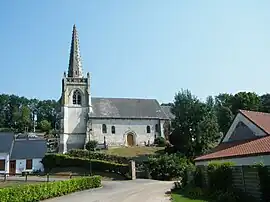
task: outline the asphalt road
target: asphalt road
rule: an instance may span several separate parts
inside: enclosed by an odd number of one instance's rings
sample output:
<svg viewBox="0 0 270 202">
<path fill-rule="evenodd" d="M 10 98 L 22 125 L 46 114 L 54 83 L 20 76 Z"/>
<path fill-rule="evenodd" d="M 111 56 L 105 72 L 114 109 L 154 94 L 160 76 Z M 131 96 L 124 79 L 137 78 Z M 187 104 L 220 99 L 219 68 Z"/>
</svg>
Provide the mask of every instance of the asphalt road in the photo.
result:
<svg viewBox="0 0 270 202">
<path fill-rule="evenodd" d="M 85 202 L 170 202 L 170 197 L 165 194 L 168 191 L 173 187 L 173 182 L 166 182 L 150 180 L 138 179 L 131 181 L 104 181 L 102 188 L 93 189 L 75 193 L 68 195 L 43 201 L 46 202 L 72 202 L 76 201 Z"/>
</svg>

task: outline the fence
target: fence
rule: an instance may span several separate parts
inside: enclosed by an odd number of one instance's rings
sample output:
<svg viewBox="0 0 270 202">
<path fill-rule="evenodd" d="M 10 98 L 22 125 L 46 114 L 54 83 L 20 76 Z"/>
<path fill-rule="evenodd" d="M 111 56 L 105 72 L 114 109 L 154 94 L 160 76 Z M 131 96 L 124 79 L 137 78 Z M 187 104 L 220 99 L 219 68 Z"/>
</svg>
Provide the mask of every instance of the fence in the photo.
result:
<svg viewBox="0 0 270 202">
<path fill-rule="evenodd" d="M 84 175 L 72 174 L 40 174 L 40 175 L 32 173 L 17 174 L 1 173 L 0 176 L 0 182 L 16 181 L 17 182 L 47 182 L 63 180 L 71 179 L 75 177 L 79 177 Z"/>
<path fill-rule="evenodd" d="M 258 169 L 254 167 L 246 166 L 234 166 L 232 170 L 233 186 L 238 189 L 240 189 L 245 192 L 253 196 L 258 199 L 261 199 L 261 196 L 262 194 L 260 190 L 260 181 L 258 173 Z M 208 180 L 207 167 L 202 166 L 203 182 L 204 186 L 208 186 Z M 270 171 L 270 167 L 267 167 L 268 171 Z"/>
</svg>

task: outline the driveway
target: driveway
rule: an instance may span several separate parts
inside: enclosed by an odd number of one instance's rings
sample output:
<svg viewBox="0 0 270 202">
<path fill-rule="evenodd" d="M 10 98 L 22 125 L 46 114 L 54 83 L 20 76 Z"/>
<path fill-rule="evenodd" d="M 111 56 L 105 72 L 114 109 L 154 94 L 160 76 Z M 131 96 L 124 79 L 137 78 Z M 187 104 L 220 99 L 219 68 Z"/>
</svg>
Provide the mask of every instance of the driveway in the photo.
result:
<svg viewBox="0 0 270 202">
<path fill-rule="evenodd" d="M 72 202 L 76 201 L 85 202 L 170 202 L 170 197 L 165 195 L 166 192 L 170 190 L 173 186 L 173 182 L 166 182 L 150 180 L 138 179 L 137 180 L 127 181 L 104 181 L 102 188 L 93 189 L 75 193 L 68 195 L 43 201 L 46 202 Z"/>
</svg>

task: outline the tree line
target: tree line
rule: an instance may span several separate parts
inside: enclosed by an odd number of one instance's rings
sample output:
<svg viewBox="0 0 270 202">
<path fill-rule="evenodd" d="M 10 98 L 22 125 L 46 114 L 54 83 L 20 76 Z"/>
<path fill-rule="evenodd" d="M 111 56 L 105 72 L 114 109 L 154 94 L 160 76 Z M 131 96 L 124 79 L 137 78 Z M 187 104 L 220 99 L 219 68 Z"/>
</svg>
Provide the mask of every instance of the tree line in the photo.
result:
<svg viewBox="0 0 270 202">
<path fill-rule="evenodd" d="M 15 95 L 0 94 L 0 127 L 1 131 L 11 131 L 18 132 L 33 131 L 34 123 L 37 130 L 44 132 L 48 132 L 52 129 L 57 128 L 57 113 L 60 109 L 60 102 L 55 100 L 48 100 L 28 99 L 24 97 L 20 97 Z M 34 120 L 36 116 L 36 122 Z"/>
<path fill-rule="evenodd" d="M 216 96 L 209 96 L 204 102 L 199 99 L 188 90 L 182 90 L 175 95 L 173 103 L 164 104 L 171 106 L 171 110 L 175 117 L 172 121 L 172 134 L 168 137 L 173 147 L 169 147 L 175 152 L 179 152 L 189 157 L 194 158 L 194 157 L 205 153 L 217 145 L 228 130 L 233 120 L 239 109 L 257 111 L 270 113 L 270 94 L 259 95 L 253 92 L 240 92 L 235 94 L 221 93 Z"/>
</svg>

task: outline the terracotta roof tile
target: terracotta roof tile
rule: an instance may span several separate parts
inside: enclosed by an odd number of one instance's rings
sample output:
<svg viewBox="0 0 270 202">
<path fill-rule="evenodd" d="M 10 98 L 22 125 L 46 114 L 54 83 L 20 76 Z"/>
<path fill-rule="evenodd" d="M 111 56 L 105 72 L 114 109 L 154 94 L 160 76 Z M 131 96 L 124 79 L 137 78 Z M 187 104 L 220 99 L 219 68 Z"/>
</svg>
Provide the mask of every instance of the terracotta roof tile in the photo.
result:
<svg viewBox="0 0 270 202">
<path fill-rule="evenodd" d="M 259 127 L 263 130 L 268 134 L 270 134 L 270 113 L 266 113 L 254 111 L 240 110 L 238 111 L 245 116 L 253 122 Z"/>
<path fill-rule="evenodd" d="M 243 156 L 256 155 L 266 153 L 270 153 L 270 113 L 266 113 L 254 111 L 243 110 L 239 110 L 239 114 L 240 113 L 246 117 L 260 128 L 265 131 L 268 135 L 264 137 L 259 137 L 255 139 L 244 140 L 240 141 L 228 142 L 224 142 L 219 145 L 212 150 L 211 153 L 201 156 L 196 158 L 195 161 L 201 161 L 206 160 L 226 158 Z"/>
<path fill-rule="evenodd" d="M 270 152 L 270 136 L 266 136 L 260 138 L 249 140 L 233 142 L 229 142 L 221 143 L 220 145 L 213 149 L 211 153 L 201 156 L 196 158 L 195 161 L 201 161 L 205 160 L 218 159 L 231 157 L 244 156 L 260 154 L 266 153 Z"/>
</svg>

